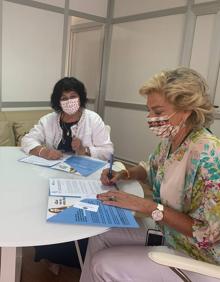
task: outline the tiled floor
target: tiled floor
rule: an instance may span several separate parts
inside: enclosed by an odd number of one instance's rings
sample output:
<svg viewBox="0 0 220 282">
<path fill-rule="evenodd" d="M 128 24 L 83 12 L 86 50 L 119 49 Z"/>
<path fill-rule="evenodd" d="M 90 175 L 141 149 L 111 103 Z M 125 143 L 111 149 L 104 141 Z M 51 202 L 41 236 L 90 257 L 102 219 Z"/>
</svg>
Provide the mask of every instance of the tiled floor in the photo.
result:
<svg viewBox="0 0 220 282">
<path fill-rule="evenodd" d="M 34 262 L 33 259 L 34 252 L 33 248 L 29 247 L 27 248 L 23 248 L 23 256 L 22 273 L 21 282 L 78 282 L 80 277 L 80 270 L 74 268 L 61 266 L 61 267 L 60 271 L 58 275 L 53 274 L 48 268 L 48 265 L 44 262 Z"/>
</svg>

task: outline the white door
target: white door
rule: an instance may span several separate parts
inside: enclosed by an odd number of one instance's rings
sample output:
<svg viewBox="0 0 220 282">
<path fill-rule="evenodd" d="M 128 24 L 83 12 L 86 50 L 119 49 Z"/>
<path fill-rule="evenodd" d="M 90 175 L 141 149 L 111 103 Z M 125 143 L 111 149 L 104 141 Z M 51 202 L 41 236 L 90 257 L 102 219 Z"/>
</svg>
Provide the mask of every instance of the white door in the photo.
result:
<svg viewBox="0 0 220 282">
<path fill-rule="evenodd" d="M 96 104 L 98 99 L 100 82 L 101 66 L 102 53 L 103 45 L 103 28 L 101 24 L 96 26 L 87 27 L 81 27 L 77 28 L 75 25 L 71 30 L 70 38 L 69 67 L 69 76 L 73 76 L 80 80 L 85 84 L 89 101 L 87 107 L 93 110 L 96 110 Z"/>
</svg>

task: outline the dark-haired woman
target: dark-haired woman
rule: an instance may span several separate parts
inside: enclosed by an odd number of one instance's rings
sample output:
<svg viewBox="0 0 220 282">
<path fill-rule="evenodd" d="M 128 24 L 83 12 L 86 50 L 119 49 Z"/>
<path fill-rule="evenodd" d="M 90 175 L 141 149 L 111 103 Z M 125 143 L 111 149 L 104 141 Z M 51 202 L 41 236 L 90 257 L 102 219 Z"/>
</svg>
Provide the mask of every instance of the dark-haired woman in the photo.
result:
<svg viewBox="0 0 220 282">
<path fill-rule="evenodd" d="M 109 132 L 100 116 L 96 113 L 85 108 L 87 100 L 87 94 L 83 83 L 72 77 L 65 77 L 57 82 L 54 87 L 51 97 L 51 106 L 55 111 L 42 117 L 37 124 L 22 139 L 21 145 L 24 152 L 28 154 L 39 156 L 46 159 L 58 159 L 62 157 L 62 152 L 72 152 L 78 155 L 86 155 L 104 160 L 108 160 L 113 150 L 113 146 L 111 141 Z M 75 247 L 73 242 L 66 243 L 44 246 L 39 246 L 35 248 L 35 261 L 39 261 L 42 259 L 46 259 L 53 263 L 50 268 L 56 274 L 60 266 L 54 264 L 62 264 L 68 266 L 80 267 Z M 83 258 L 85 254 L 87 243 L 87 239 L 79 240 L 79 245 Z"/>
<path fill-rule="evenodd" d="M 108 160 L 113 150 L 113 146 L 111 141 L 109 132 L 100 116 L 96 113 L 85 108 L 87 100 L 87 95 L 85 87 L 83 83 L 73 77 L 65 77 L 57 82 L 54 87 L 51 97 L 51 105 L 55 112 L 43 116 L 30 132 L 23 137 L 21 143 L 22 148 L 25 153 L 35 155 L 47 159 L 58 159 L 62 157 L 62 152 L 72 152 L 78 155 L 85 155 L 104 160 Z"/>
</svg>

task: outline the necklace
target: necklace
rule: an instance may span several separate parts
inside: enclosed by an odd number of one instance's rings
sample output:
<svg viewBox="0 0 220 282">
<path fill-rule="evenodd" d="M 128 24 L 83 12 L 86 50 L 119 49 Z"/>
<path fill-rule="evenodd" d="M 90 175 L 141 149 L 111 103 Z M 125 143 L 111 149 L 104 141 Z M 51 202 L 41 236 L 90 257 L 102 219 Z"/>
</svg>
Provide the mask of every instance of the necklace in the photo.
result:
<svg viewBox="0 0 220 282">
<path fill-rule="evenodd" d="M 64 132 L 65 132 L 67 136 L 70 136 L 71 135 L 71 131 L 70 127 L 69 127 L 65 124 L 67 123 L 61 122 L 61 127 L 63 131 Z M 72 126 L 73 123 L 68 123 Z"/>
<path fill-rule="evenodd" d="M 60 125 L 62 129 L 63 132 L 61 142 L 62 140 L 62 144 L 66 144 L 67 140 L 70 140 L 72 138 L 71 129 L 72 126 L 78 122 L 66 123 L 61 120 L 60 121 Z"/>
<path fill-rule="evenodd" d="M 168 154 L 168 156 L 176 151 L 185 141 L 192 132 L 194 130 L 190 129 L 192 130 L 189 130 L 187 134 L 182 138 L 181 142 L 179 142 L 179 144 L 175 147 L 173 148 L 171 143 Z"/>
<path fill-rule="evenodd" d="M 72 139 L 72 134 L 74 137 L 77 133 L 79 121 L 81 120 L 82 113 L 83 112 L 79 111 L 77 119 L 73 121 L 69 122 L 67 122 L 73 118 L 69 119 L 67 118 L 64 113 L 61 113 L 60 120 L 60 126 L 63 132 L 61 141 L 63 145 L 66 145 L 67 143 L 71 143 Z M 75 125 L 73 128 L 71 127 L 74 125 Z"/>
</svg>

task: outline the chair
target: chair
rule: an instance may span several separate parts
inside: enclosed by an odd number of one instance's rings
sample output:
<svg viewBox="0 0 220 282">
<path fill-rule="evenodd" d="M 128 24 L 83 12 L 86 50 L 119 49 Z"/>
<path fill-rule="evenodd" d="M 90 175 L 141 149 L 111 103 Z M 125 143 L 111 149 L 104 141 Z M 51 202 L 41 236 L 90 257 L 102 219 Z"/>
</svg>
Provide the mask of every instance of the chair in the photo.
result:
<svg viewBox="0 0 220 282">
<path fill-rule="evenodd" d="M 108 133 L 110 134 L 111 130 L 111 129 L 110 125 L 105 125 L 105 127 Z"/>
<path fill-rule="evenodd" d="M 176 273 L 184 282 L 193 282 L 188 277 L 188 276 L 180 270 L 184 270 L 194 272 L 199 274 L 208 276 L 214 278 L 219 278 L 220 280 L 220 266 L 215 265 L 208 263 L 196 260 L 192 258 L 180 256 L 176 254 L 174 254 L 167 248 L 159 249 L 161 248 L 155 248 L 150 252 L 148 253 L 148 257 L 153 261 L 156 263 L 166 266 L 170 267 L 170 269 Z"/>
</svg>

